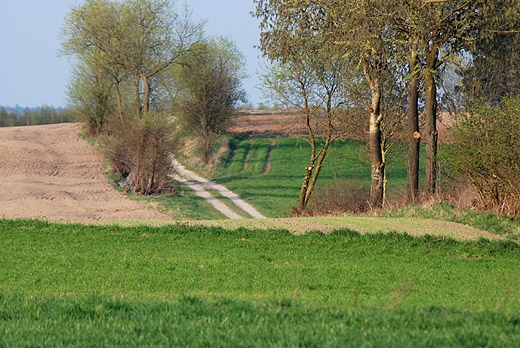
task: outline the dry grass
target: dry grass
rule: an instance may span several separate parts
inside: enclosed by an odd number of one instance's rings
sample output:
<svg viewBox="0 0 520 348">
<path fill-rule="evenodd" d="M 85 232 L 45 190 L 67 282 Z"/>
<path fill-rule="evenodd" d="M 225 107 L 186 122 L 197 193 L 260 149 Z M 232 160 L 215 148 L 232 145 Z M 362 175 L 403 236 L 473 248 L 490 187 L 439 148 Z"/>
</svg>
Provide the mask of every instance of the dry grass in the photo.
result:
<svg viewBox="0 0 520 348">
<path fill-rule="evenodd" d="M 393 232 L 404 233 L 413 236 L 419 237 L 428 235 L 463 240 L 478 240 L 482 238 L 492 240 L 504 239 L 497 235 L 465 225 L 451 222 L 410 217 L 387 218 L 378 216 L 336 216 L 333 217 L 276 218 L 260 219 L 225 220 L 191 221 L 179 222 L 184 225 L 197 226 L 220 227 L 229 230 L 233 230 L 241 228 L 267 230 L 286 230 L 295 234 L 317 231 L 327 233 L 337 230 L 349 229 L 363 234 L 380 232 L 384 233 Z"/>
</svg>

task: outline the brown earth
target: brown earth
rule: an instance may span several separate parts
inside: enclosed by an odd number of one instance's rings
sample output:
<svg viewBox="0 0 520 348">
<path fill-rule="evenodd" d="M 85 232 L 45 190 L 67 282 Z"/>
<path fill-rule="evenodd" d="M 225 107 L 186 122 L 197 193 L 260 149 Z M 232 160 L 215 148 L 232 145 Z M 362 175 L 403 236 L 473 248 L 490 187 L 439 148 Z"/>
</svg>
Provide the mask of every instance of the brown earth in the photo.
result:
<svg viewBox="0 0 520 348">
<path fill-rule="evenodd" d="M 265 137 L 278 136 L 299 136 L 306 135 L 307 131 L 301 119 L 301 115 L 296 112 L 292 111 L 246 110 L 238 112 L 233 121 L 233 125 L 229 131 L 234 135 L 240 137 L 257 137 L 261 136 Z"/>
<path fill-rule="evenodd" d="M 121 220 L 144 221 L 168 221 L 170 218 L 154 210 L 144 207 L 115 190 L 109 185 L 102 168 L 102 157 L 85 141 L 77 137 L 82 125 L 76 123 L 40 126 L 4 128 L 0 128 L 0 217 L 8 219 L 34 218 L 57 222 L 76 222 L 87 223 L 99 221 L 116 221 Z"/>
<path fill-rule="evenodd" d="M 236 114 L 233 125 L 230 130 L 233 135 L 244 138 L 259 136 L 305 136 L 308 134 L 303 121 L 303 115 L 299 111 L 269 110 L 242 110 Z M 451 130 L 454 124 L 452 116 L 446 112 L 439 113 L 437 124 L 437 130 L 439 134 L 439 141 L 444 142 L 451 142 Z M 355 128 L 358 132 L 345 134 L 350 137 L 360 138 L 360 134 L 365 134 L 362 130 Z M 368 128 L 368 120 L 366 125 Z"/>
</svg>

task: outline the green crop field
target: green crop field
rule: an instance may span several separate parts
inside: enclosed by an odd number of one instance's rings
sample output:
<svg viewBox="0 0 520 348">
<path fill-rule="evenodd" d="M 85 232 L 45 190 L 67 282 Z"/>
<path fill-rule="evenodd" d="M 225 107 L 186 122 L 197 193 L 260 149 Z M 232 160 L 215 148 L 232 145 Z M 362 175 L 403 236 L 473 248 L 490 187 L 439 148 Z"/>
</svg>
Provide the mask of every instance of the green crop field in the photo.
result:
<svg viewBox="0 0 520 348">
<path fill-rule="evenodd" d="M 241 139 L 231 138 L 230 143 L 230 152 L 222 158 L 220 165 L 212 173 L 214 179 L 239 194 L 267 216 L 272 217 L 288 216 L 292 206 L 296 205 L 303 178 L 310 154 L 310 148 L 307 142 L 302 138 L 267 138 Z M 350 180 L 355 183 L 366 184 L 370 183 L 370 166 L 367 154 L 366 146 L 363 142 L 351 139 L 346 139 L 332 144 L 329 150 L 317 185 L 317 189 L 325 185 L 330 184 L 336 179 Z M 404 188 L 406 184 L 406 158 L 395 157 L 388 165 L 388 189 L 390 194 Z"/>
<path fill-rule="evenodd" d="M 179 225 L 156 227 L 89 226 L 1 220 L 0 226 L 0 347 L 171 346 L 209 347 L 245 346 L 372 347 L 464 347 L 487 346 L 514 347 L 520 344 L 520 304 L 519 291 L 520 247 L 515 242 L 497 241 L 458 242 L 450 239 L 434 237 L 414 238 L 396 233 L 365 235 L 346 230 L 329 234 L 313 233 L 298 236 L 282 231 L 228 231 L 218 228 L 191 227 Z"/>
<path fill-rule="evenodd" d="M 239 194 L 267 216 L 274 217 L 286 216 L 297 202 L 299 193 L 306 167 L 309 161 L 310 149 L 305 140 L 296 138 L 258 138 L 242 140 L 232 138 L 230 142 L 231 151 L 222 160 L 220 165 L 214 172 L 214 179 Z M 364 143 L 353 140 L 335 143 L 330 150 L 319 180 L 319 185 L 325 184 L 337 177 L 358 180 L 370 180 L 370 164 L 363 156 Z"/>
</svg>

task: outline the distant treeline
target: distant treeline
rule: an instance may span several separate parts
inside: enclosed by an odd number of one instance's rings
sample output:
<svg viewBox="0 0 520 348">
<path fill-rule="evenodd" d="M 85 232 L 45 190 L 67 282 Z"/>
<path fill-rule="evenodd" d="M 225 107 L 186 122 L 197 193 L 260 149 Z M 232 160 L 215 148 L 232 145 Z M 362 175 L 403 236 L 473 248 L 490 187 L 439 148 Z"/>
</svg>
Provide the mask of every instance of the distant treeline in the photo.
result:
<svg viewBox="0 0 520 348">
<path fill-rule="evenodd" d="M 14 107 L 8 107 L 0 106 L 0 127 L 24 126 L 35 125 L 55 124 L 57 123 L 76 122 L 76 117 L 69 108 L 56 108 L 48 106 L 44 106 L 33 108 L 23 108 L 19 106 Z"/>
</svg>

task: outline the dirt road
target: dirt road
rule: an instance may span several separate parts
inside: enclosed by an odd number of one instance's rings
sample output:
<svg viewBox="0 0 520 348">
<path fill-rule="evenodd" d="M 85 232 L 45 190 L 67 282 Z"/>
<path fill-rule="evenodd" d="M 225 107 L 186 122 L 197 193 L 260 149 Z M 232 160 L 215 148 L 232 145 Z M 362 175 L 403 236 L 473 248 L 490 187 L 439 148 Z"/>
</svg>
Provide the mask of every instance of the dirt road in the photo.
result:
<svg viewBox="0 0 520 348">
<path fill-rule="evenodd" d="M 169 221 L 169 217 L 154 210 L 144 207 L 113 189 L 108 183 L 102 169 L 102 158 L 88 143 L 77 136 L 81 127 L 78 123 L 40 126 L 5 128 L 0 128 L 0 217 L 9 219 L 34 218 L 59 222 L 87 222 L 128 220 L 133 221 Z"/>
<path fill-rule="evenodd" d="M 254 208 L 253 206 L 246 202 L 237 195 L 225 187 L 214 182 L 201 177 L 193 172 L 187 169 L 182 165 L 178 161 L 174 160 L 174 165 L 176 168 L 178 173 L 173 177 L 177 180 L 193 189 L 198 196 L 204 198 L 216 209 L 230 219 L 239 219 L 243 218 L 241 214 L 236 213 L 220 200 L 214 198 L 214 196 L 207 190 L 215 191 L 222 196 L 227 198 L 242 212 L 246 213 L 248 217 L 264 219 L 265 217 Z"/>
</svg>

